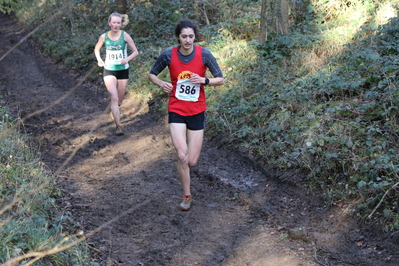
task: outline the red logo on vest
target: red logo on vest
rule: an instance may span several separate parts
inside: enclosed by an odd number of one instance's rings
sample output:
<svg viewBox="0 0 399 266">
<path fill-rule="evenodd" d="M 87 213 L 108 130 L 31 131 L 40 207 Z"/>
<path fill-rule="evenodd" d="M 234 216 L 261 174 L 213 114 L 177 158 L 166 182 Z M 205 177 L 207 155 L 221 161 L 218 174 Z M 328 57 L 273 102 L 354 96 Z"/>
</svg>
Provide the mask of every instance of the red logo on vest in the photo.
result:
<svg viewBox="0 0 399 266">
<path fill-rule="evenodd" d="M 191 76 L 191 71 L 185 71 L 181 72 L 178 76 L 178 79 L 189 79 Z"/>
</svg>

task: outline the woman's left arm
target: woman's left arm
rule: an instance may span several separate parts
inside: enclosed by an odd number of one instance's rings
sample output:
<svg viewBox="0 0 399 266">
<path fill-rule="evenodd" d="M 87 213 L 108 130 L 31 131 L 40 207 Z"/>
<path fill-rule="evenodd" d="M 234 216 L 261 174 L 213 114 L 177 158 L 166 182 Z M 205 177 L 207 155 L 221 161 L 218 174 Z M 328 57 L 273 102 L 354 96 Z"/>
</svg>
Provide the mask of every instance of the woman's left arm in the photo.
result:
<svg viewBox="0 0 399 266">
<path fill-rule="evenodd" d="M 216 77 L 212 78 L 208 78 L 209 80 L 209 81 L 208 85 L 213 86 L 219 86 L 224 84 L 224 78 L 222 77 Z"/>
<path fill-rule="evenodd" d="M 121 64 L 126 64 L 131 60 L 135 58 L 139 53 L 137 48 L 133 40 L 129 34 L 125 32 L 124 33 L 124 39 L 130 48 L 132 52 L 131 54 L 122 60 L 121 59 Z"/>
<path fill-rule="evenodd" d="M 224 80 L 225 80 L 222 72 L 216 60 L 216 59 L 211 52 L 207 49 L 203 48 L 203 56 L 206 58 L 203 58 L 205 64 L 210 71 L 213 76 L 213 78 L 208 78 L 208 82 L 207 83 L 205 76 L 202 83 L 213 86 L 219 86 L 224 84 Z"/>
</svg>

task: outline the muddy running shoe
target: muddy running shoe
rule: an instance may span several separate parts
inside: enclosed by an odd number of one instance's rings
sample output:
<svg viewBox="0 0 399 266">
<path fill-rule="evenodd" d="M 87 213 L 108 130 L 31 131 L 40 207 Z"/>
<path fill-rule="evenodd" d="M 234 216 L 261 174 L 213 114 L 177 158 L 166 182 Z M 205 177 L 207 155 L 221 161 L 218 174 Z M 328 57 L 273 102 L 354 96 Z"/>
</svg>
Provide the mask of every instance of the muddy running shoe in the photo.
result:
<svg viewBox="0 0 399 266">
<path fill-rule="evenodd" d="M 186 211 L 190 210 L 192 202 L 192 198 L 191 196 L 189 197 L 183 197 L 183 200 L 181 204 L 180 203 L 180 207 L 182 211 Z"/>
<path fill-rule="evenodd" d="M 124 135 L 123 131 L 122 130 L 121 126 L 117 126 L 116 128 L 115 135 L 120 136 Z"/>
</svg>

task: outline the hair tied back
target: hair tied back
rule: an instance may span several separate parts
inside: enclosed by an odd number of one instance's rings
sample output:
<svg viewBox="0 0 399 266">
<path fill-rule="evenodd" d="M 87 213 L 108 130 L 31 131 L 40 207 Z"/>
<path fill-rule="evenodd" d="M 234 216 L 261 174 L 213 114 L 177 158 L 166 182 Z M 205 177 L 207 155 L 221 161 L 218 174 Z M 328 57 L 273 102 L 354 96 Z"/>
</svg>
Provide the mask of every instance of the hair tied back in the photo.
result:
<svg viewBox="0 0 399 266">
<path fill-rule="evenodd" d="M 125 14 L 120 15 L 122 16 L 122 26 L 126 26 L 128 24 L 129 20 L 128 16 L 129 15 Z"/>
</svg>

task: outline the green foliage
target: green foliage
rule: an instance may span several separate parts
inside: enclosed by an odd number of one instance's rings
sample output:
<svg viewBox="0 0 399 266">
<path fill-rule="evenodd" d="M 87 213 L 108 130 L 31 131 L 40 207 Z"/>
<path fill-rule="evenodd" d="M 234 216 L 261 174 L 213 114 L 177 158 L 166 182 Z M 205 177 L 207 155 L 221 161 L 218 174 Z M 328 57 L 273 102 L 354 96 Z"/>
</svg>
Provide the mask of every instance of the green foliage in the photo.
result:
<svg viewBox="0 0 399 266">
<path fill-rule="evenodd" d="M 14 11 L 15 10 L 19 9 L 21 5 L 18 0 L 0 0 L 0 12 L 5 13 L 10 13 Z"/>
<path fill-rule="evenodd" d="M 137 1 L 129 14 L 134 20 L 131 26 L 132 31 L 136 36 L 140 36 L 140 38 L 146 38 L 146 41 L 152 42 L 154 44 L 165 42 L 165 38 L 170 44 L 169 40 L 174 39 L 174 26 L 180 19 L 184 18 L 195 19 L 187 14 L 194 14 L 193 6 L 191 2 L 183 1 L 153 1 L 145 0 L 143 1 Z"/>
<path fill-rule="evenodd" d="M 213 1 L 212 7 L 213 6 L 218 9 L 220 13 L 217 13 L 214 17 L 213 24 L 218 27 L 217 31 L 223 35 L 228 36 L 234 39 L 238 39 L 253 40 L 259 34 L 260 14 L 260 7 L 261 1 L 241 0 L 227 0 L 225 1 Z M 207 27 L 203 33 L 209 35 L 209 37 L 214 36 L 215 30 L 208 31 Z M 208 28 L 213 29 L 213 26 Z"/>
<path fill-rule="evenodd" d="M 302 37 L 298 32 L 288 37 L 275 37 L 263 45 L 251 47 L 258 50 L 258 58 L 246 55 L 249 60 L 242 62 L 231 58 L 224 65 L 233 64 L 241 71 L 245 70 L 241 76 L 234 70 L 237 84 L 231 86 L 227 92 L 222 94 L 210 108 L 213 114 L 210 124 L 212 132 L 222 132 L 230 138 L 229 142 L 242 146 L 260 161 L 271 167 L 278 167 L 283 171 L 301 169 L 308 182 L 323 189 L 327 198 L 334 202 L 343 200 L 360 202 L 358 215 L 362 217 L 368 216 L 382 199 L 383 201 L 374 214 L 382 225 L 392 229 L 398 227 L 398 195 L 393 186 L 398 182 L 399 160 L 397 156 L 399 152 L 398 109 L 399 104 L 398 67 L 398 45 L 399 19 L 395 16 L 386 24 L 374 30 L 375 34 L 370 35 L 370 24 L 357 34 L 358 41 L 347 45 L 340 53 L 336 53 L 316 72 L 298 76 L 304 72 L 296 66 L 298 51 L 304 56 L 304 51 L 313 49 L 311 45 L 306 46 L 306 42 L 299 41 L 313 36 Z"/>
<path fill-rule="evenodd" d="M 48 250 L 52 248 L 64 239 L 67 230 L 73 230 L 73 221 L 68 213 L 57 210 L 54 199 L 61 193 L 54 186 L 54 179 L 46 172 L 37 155 L 32 152 L 23 136 L 14 131 L 6 133 L 13 124 L 6 108 L 2 107 L 0 111 L 0 158 L 0 174 L 1 178 L 0 187 L 0 263 L 4 263 L 10 259 L 24 254 L 30 251 L 38 252 Z M 83 246 L 76 246 L 71 249 L 46 258 L 45 261 L 54 265 L 83 265 L 79 260 L 86 259 L 87 254 Z M 73 237 L 68 241 L 74 241 Z"/>
</svg>

